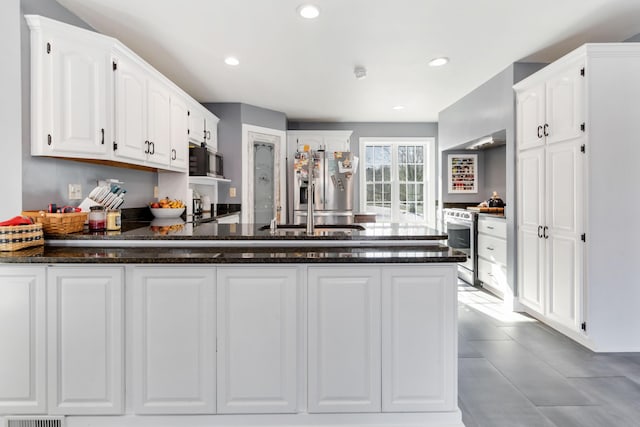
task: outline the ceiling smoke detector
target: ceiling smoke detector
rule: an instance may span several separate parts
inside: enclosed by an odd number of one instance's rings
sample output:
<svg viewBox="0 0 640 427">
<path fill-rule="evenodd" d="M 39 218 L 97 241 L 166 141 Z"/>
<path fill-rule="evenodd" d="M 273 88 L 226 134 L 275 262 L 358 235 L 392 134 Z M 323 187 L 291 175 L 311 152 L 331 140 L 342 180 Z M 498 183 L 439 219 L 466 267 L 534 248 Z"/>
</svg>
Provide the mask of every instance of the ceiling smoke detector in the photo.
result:
<svg viewBox="0 0 640 427">
<path fill-rule="evenodd" d="M 356 79 L 360 80 L 366 78 L 367 74 L 367 70 L 363 67 L 355 67 L 354 70 L 354 76 L 355 74 Z"/>
</svg>

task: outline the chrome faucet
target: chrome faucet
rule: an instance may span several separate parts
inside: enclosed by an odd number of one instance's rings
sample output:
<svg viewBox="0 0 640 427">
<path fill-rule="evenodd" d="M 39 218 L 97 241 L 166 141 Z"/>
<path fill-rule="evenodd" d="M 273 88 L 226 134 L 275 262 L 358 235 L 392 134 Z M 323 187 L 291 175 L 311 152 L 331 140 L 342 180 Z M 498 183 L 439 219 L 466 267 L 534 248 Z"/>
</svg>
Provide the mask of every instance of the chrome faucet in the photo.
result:
<svg viewBox="0 0 640 427">
<path fill-rule="evenodd" d="M 311 171 L 309 177 L 309 182 L 307 188 L 307 217 L 306 230 L 307 234 L 314 234 L 314 220 L 313 209 L 314 189 L 314 185 L 313 180 L 311 176 Z"/>
</svg>

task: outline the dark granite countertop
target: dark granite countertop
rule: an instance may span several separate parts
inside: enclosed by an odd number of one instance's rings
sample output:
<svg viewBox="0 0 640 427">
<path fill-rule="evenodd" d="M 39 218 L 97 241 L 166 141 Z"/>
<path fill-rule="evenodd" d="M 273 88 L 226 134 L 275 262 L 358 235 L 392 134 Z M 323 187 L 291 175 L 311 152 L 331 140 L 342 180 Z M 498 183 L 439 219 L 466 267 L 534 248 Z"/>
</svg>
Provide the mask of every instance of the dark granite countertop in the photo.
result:
<svg viewBox="0 0 640 427">
<path fill-rule="evenodd" d="M 365 230 L 318 230 L 312 235 L 307 235 L 305 228 L 290 230 L 261 230 L 262 226 L 250 224 L 186 223 L 181 220 L 155 220 L 150 223 L 143 221 L 124 223 L 122 231 L 93 233 L 87 232 L 45 237 L 45 246 L 0 254 L 0 263 L 86 263 L 121 264 L 152 263 L 198 264 L 251 263 L 441 263 L 461 262 L 467 259 L 465 255 L 439 242 L 447 238 L 446 234 L 424 226 L 375 223 L 363 224 Z"/>
<path fill-rule="evenodd" d="M 313 235 L 307 235 L 304 228 L 293 230 L 278 229 L 274 232 L 268 229 L 261 230 L 262 225 L 250 224 L 221 224 L 214 222 L 210 222 L 195 224 L 179 220 L 154 220 L 149 224 L 137 223 L 132 227 L 123 222 L 123 231 L 109 232 L 86 232 L 63 235 L 48 235 L 45 240 L 48 245 L 56 245 L 71 241 L 100 241 L 113 243 L 131 241 L 151 240 L 166 241 L 177 240 L 208 241 L 257 240 L 284 241 L 288 240 L 297 241 L 309 240 L 370 241 L 398 240 L 409 241 L 441 241 L 447 239 L 447 235 L 437 230 L 421 225 L 406 225 L 383 223 L 371 223 L 361 224 L 366 230 L 345 230 L 341 231 L 317 229 Z"/>
<path fill-rule="evenodd" d="M 147 248 L 131 247 L 97 248 L 75 247 L 36 247 L 13 252 L 0 253 L 0 263 L 43 264 L 153 264 L 231 264 L 321 263 L 351 263 L 355 264 L 368 263 L 441 263 L 464 262 L 466 255 L 443 245 L 434 245 L 424 247 L 360 248 L 347 247 L 343 248 L 312 247 L 302 248 L 181 248 L 161 247 Z"/>
</svg>

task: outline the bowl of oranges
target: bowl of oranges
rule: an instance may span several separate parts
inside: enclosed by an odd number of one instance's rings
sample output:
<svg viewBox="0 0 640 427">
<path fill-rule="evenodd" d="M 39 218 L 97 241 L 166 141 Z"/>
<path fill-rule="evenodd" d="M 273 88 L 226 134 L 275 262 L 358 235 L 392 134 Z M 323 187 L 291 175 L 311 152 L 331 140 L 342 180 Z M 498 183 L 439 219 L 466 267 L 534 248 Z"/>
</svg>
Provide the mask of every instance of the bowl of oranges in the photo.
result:
<svg viewBox="0 0 640 427">
<path fill-rule="evenodd" d="M 150 203 L 149 205 L 151 212 L 155 218 L 177 218 L 181 216 L 185 209 L 185 204 L 180 200 L 173 200 L 167 197 L 159 200 L 159 201 Z"/>
</svg>

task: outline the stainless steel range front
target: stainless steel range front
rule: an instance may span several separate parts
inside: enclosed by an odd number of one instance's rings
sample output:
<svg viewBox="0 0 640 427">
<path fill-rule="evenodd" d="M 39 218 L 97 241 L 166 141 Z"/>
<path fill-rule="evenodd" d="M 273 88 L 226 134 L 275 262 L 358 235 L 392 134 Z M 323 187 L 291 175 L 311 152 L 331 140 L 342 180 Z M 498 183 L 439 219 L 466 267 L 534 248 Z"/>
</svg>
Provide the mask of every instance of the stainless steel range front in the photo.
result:
<svg viewBox="0 0 640 427">
<path fill-rule="evenodd" d="M 476 227 L 477 214 L 473 212 L 462 209 L 443 209 L 443 220 L 445 232 L 448 234 L 448 246 L 465 253 L 468 259 L 462 263 L 458 263 L 458 277 L 471 285 L 475 285 L 476 281 L 476 248 L 477 226 Z"/>
</svg>

